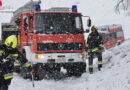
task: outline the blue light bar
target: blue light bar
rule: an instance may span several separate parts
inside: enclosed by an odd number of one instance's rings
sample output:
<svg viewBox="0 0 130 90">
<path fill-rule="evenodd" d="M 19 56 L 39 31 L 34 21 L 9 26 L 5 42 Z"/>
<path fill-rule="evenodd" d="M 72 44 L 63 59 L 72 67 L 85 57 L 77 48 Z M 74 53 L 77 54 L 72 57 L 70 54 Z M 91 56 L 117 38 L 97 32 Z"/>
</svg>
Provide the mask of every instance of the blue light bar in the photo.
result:
<svg viewBox="0 0 130 90">
<path fill-rule="evenodd" d="M 77 5 L 73 5 L 72 7 L 72 11 L 77 12 Z"/>
<path fill-rule="evenodd" d="M 41 9 L 39 4 L 37 4 L 36 6 L 35 4 L 35 9 L 36 11 L 40 11 Z"/>
</svg>

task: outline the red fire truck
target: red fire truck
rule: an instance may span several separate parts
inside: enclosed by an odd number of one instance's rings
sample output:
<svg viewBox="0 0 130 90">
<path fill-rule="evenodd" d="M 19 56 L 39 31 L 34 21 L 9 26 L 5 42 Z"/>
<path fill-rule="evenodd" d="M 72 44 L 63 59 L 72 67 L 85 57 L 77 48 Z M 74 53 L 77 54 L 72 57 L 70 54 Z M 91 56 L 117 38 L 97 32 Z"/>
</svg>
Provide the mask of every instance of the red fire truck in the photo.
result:
<svg viewBox="0 0 130 90">
<path fill-rule="evenodd" d="M 105 49 L 109 49 L 115 47 L 116 45 L 120 45 L 124 40 L 124 35 L 122 27 L 120 24 L 114 24 L 112 25 L 106 25 L 98 27 L 99 28 L 99 32 L 101 35 L 103 39 L 104 47 Z"/>
<path fill-rule="evenodd" d="M 2 38 L 4 42 L 5 38 L 11 34 L 15 34 L 18 38 L 20 51 L 25 55 L 30 62 L 32 62 L 34 67 L 36 76 L 39 78 L 43 78 L 44 75 L 40 75 L 43 74 L 45 70 L 49 72 L 56 71 L 60 71 L 61 67 L 62 67 L 66 70 L 68 75 L 72 75 L 79 76 L 86 70 L 85 46 L 85 42 L 83 26 L 82 21 L 82 14 L 77 12 L 77 8 L 75 5 L 71 8 L 73 9 L 67 8 L 61 8 L 57 7 L 42 11 L 39 4 L 42 3 L 39 1 L 31 1 L 26 4 L 18 9 L 13 13 L 13 17 L 10 23 L 8 24 L 3 24 L 2 27 L 2 33 L 3 31 Z M 10 32 L 10 33 L 7 32 L 11 31 Z"/>
</svg>

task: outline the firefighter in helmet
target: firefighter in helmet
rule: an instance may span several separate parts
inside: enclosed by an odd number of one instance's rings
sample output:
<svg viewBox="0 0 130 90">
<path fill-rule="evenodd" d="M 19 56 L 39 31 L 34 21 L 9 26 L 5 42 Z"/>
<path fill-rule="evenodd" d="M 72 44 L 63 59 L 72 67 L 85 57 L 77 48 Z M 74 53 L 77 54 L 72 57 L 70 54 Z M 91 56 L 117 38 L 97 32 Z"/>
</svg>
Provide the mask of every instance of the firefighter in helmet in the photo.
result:
<svg viewBox="0 0 130 90">
<path fill-rule="evenodd" d="M 27 67 L 31 67 L 31 64 L 29 64 L 23 54 L 21 54 L 17 47 L 17 39 L 15 35 L 10 35 L 12 36 L 7 37 L 5 41 L 5 44 L 2 46 L 4 46 L 4 50 L 2 47 L 4 53 L 3 53 L 1 57 L 0 55 L 1 61 L 0 68 L 2 75 L 1 73 L 0 82 L 0 90 L 8 90 L 8 86 L 9 86 L 13 77 L 14 66 L 14 62 L 17 60 L 22 64 L 20 65 L 24 65 L 28 63 L 28 64 Z"/>
<path fill-rule="evenodd" d="M 88 53 L 88 57 L 89 71 L 91 75 L 93 72 L 93 60 L 95 56 L 98 58 L 98 69 L 101 70 L 102 66 L 102 52 L 103 48 L 102 37 L 99 35 L 97 26 L 93 25 L 91 28 L 91 33 L 89 34 L 87 39 L 86 50 Z"/>
</svg>

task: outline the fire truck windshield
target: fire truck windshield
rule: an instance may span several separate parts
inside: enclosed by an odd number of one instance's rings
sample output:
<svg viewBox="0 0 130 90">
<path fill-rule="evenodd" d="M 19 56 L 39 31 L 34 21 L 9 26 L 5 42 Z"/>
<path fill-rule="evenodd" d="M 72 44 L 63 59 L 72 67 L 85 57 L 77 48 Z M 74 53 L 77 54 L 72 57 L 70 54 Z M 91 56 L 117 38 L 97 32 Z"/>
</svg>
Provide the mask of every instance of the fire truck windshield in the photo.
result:
<svg viewBox="0 0 130 90">
<path fill-rule="evenodd" d="M 81 34 L 83 29 L 82 28 L 81 15 L 77 14 L 63 13 L 39 13 L 35 15 L 36 31 L 37 34 Z"/>
</svg>

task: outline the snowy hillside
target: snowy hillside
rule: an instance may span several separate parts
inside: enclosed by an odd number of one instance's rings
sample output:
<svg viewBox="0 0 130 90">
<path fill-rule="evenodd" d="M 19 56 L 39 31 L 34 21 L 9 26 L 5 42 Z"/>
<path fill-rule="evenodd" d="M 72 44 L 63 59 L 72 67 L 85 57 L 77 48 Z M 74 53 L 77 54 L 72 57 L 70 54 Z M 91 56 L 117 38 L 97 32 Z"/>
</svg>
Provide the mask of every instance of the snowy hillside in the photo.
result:
<svg viewBox="0 0 130 90">
<path fill-rule="evenodd" d="M 30 80 L 25 80 L 22 78 L 17 74 L 15 74 L 14 79 L 13 79 L 9 90 L 130 90 L 130 72 L 129 68 L 130 64 L 130 40 L 127 40 L 127 41 L 118 47 L 116 47 L 110 50 L 103 53 L 103 67 L 101 71 L 98 71 L 97 68 L 97 64 L 93 65 L 95 66 L 94 70 L 94 74 L 89 74 L 88 71 L 85 73 L 79 78 L 72 77 L 57 81 L 53 80 L 49 80 L 35 81 L 35 88 L 32 87 L 32 82 L 31 84 Z"/>
</svg>

